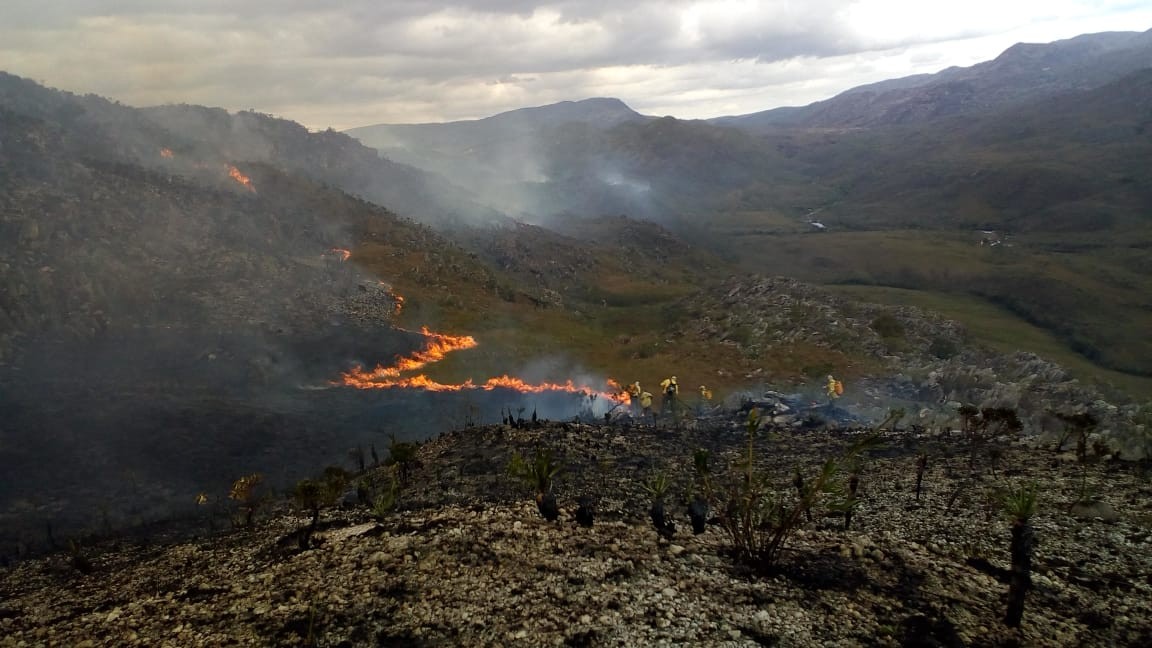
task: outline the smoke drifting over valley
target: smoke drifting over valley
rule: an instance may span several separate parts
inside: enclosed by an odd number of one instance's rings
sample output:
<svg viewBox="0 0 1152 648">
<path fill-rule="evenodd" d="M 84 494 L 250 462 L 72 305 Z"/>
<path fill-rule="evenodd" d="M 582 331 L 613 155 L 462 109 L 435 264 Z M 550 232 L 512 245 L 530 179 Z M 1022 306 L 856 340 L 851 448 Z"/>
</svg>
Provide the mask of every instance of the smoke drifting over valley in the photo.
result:
<svg viewBox="0 0 1152 648">
<path fill-rule="evenodd" d="M 352 389 L 338 385 L 340 375 L 357 364 L 371 366 L 422 348 L 427 336 L 392 326 L 404 297 L 391 285 L 396 277 L 367 270 L 348 258 L 353 242 L 365 242 L 417 260 L 395 264 L 403 271 L 457 267 L 479 284 L 492 280 L 485 270 L 428 228 L 374 205 L 391 200 L 434 222 L 453 215 L 431 196 L 451 200 L 453 190 L 419 171 L 382 160 L 343 134 L 309 132 L 290 121 L 191 106 L 133 109 L 101 99 L 51 91 L 16 77 L 0 75 L 0 420 L 0 519 L 5 541 L 30 540 L 28 528 L 91 523 L 98 510 L 120 528 L 194 509 L 198 491 L 222 498 L 233 478 L 264 471 L 273 486 L 309 475 L 325 463 L 346 463 L 349 448 L 387 447 L 388 434 L 421 439 L 469 420 L 495 420 L 501 407 L 528 405 L 515 390 L 445 394 Z M 581 408 L 578 394 L 533 396 L 543 416 L 571 415 Z M 334 187 L 338 184 L 375 200 L 367 203 Z"/>
<path fill-rule="evenodd" d="M 514 413 L 554 418 L 611 412 L 621 400 L 598 367 L 623 368 L 622 381 L 668 375 L 686 364 L 711 385 L 736 389 L 768 377 L 808 384 L 830 372 L 880 366 L 912 348 L 872 334 L 866 351 L 799 339 L 789 327 L 805 331 L 804 302 L 769 327 L 759 315 L 739 323 L 745 284 L 734 284 L 718 304 L 706 299 L 723 277 L 751 273 L 789 274 L 828 284 L 919 290 L 990 302 L 1045 331 L 1094 368 L 1137 380 L 1152 374 L 1146 294 L 1148 186 L 1134 170 L 1150 156 L 1145 109 L 1152 94 L 1152 32 L 1090 35 L 1050 45 L 1014 47 L 985 64 L 860 88 L 811 106 L 708 121 L 644 116 L 617 99 L 592 99 L 514 111 L 471 122 L 316 131 L 270 115 L 180 104 L 135 109 L 92 95 L 78 96 L 0 72 L 0 455 L 0 522 L 13 542 L 45 522 L 81 524 L 103 509 L 120 526 L 155 520 L 174 510 L 194 510 L 198 491 L 222 496 L 231 480 L 258 470 L 279 486 L 346 459 L 349 448 L 384 447 L 389 434 L 411 440 Z M 1011 231 L 1011 244 L 973 251 L 972 230 Z M 964 335 L 935 340 L 926 332 L 914 353 L 954 353 Z M 768 355 L 760 339 L 796 340 L 799 351 Z"/>
</svg>

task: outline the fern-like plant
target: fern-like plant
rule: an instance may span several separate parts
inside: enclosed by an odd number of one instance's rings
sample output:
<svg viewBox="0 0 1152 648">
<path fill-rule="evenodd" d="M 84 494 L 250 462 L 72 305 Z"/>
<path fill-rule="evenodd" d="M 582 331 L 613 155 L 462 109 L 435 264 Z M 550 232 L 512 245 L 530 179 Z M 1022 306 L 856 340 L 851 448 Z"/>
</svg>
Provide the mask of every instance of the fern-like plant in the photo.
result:
<svg viewBox="0 0 1152 648">
<path fill-rule="evenodd" d="M 1031 519 L 1037 510 L 1037 484 L 1033 482 L 1008 492 L 1002 499 L 1003 510 L 1011 521 L 1011 571 L 1005 624 L 1010 627 L 1019 627 L 1022 621 L 1026 595 L 1031 586 L 1031 562 L 1034 537 Z"/>
<path fill-rule="evenodd" d="M 563 471 L 563 465 L 555 459 L 551 449 L 537 450 L 531 460 L 526 459 L 518 452 L 514 453 L 508 465 L 508 474 L 514 478 L 522 482 L 527 486 L 534 489 L 538 496 L 551 492 L 554 479 Z"/>
<path fill-rule="evenodd" d="M 735 558 L 758 569 L 767 570 L 775 566 L 785 549 L 788 541 L 814 506 L 825 499 L 835 504 L 834 496 L 844 491 L 837 479 L 847 468 L 855 466 L 857 457 L 865 450 L 875 445 L 878 437 L 874 433 L 865 436 L 837 458 L 827 460 L 813 478 L 801 481 L 803 488 L 799 489 L 795 497 L 788 497 L 788 488 L 776 489 L 772 483 L 768 474 L 755 466 L 755 439 L 761 427 L 759 412 L 755 409 L 750 412 L 745 426 L 747 439 L 746 453 L 736 483 L 729 488 L 725 505 L 719 519 L 720 524 L 731 539 Z M 855 505 L 851 499 L 845 499 L 845 505 Z"/>
</svg>

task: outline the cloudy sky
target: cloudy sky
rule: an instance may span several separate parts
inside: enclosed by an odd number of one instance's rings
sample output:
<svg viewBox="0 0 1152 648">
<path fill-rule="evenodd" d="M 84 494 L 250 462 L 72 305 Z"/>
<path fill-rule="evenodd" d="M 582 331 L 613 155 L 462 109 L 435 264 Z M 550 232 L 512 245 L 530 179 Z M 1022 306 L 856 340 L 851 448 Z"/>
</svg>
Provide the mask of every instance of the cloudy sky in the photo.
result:
<svg viewBox="0 0 1152 648">
<path fill-rule="evenodd" d="M 134 106 L 183 102 L 268 112 L 317 128 L 478 118 L 514 108 L 596 96 L 619 97 L 641 113 L 696 118 L 748 113 L 784 105 L 805 105 L 859 84 L 987 60 L 1016 42 L 1046 42 L 1089 32 L 1152 29 L 1152 3 L 1147 0 L 552 0 L 450 0 L 443 2 L 401 0 L 0 0 L 0 69 L 76 93 L 97 93 Z"/>
</svg>

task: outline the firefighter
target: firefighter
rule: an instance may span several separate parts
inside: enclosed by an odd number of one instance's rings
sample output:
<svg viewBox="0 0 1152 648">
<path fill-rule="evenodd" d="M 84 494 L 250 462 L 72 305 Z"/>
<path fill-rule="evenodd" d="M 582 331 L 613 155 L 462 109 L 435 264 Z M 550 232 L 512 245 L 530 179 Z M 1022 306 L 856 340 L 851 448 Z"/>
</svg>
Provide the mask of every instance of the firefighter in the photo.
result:
<svg viewBox="0 0 1152 648">
<path fill-rule="evenodd" d="M 713 394 L 705 385 L 700 385 L 699 390 L 699 400 L 697 410 L 698 415 L 703 415 L 710 407 Z"/>
<path fill-rule="evenodd" d="M 833 375 L 828 375 L 826 389 L 830 403 L 839 398 L 843 392 L 843 385 L 841 381 L 835 379 Z"/>
<path fill-rule="evenodd" d="M 677 377 L 673 375 L 669 378 L 663 380 L 660 384 L 663 394 L 662 411 L 673 412 L 676 398 L 678 394 L 678 390 Z"/>
<path fill-rule="evenodd" d="M 645 418 L 651 414 L 652 399 L 653 395 L 649 392 L 645 391 L 640 394 L 639 401 L 640 406 L 642 409 L 642 414 Z"/>
<path fill-rule="evenodd" d="M 639 381 L 635 381 L 627 386 L 626 391 L 630 398 L 630 402 L 633 413 L 639 412 L 641 407 L 640 403 L 640 399 L 643 392 Z"/>
</svg>

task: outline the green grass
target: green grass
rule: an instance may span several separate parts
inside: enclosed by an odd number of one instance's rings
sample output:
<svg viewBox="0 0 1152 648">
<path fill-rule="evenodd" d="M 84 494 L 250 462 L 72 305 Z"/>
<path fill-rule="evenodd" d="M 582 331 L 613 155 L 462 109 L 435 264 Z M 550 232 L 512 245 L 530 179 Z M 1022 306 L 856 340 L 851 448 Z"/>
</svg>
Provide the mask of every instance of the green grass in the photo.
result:
<svg viewBox="0 0 1152 648">
<path fill-rule="evenodd" d="M 1065 366 L 1073 375 L 1085 381 L 1109 384 L 1136 397 L 1152 392 L 1152 379 L 1109 370 L 1092 363 L 1073 351 L 1056 336 L 1042 328 L 1032 325 L 1013 314 L 980 298 L 965 295 L 877 286 L 828 286 L 829 290 L 848 297 L 876 303 L 913 306 L 937 312 L 964 325 L 974 341 L 1001 352 L 1025 351 L 1034 353 Z"/>
</svg>

